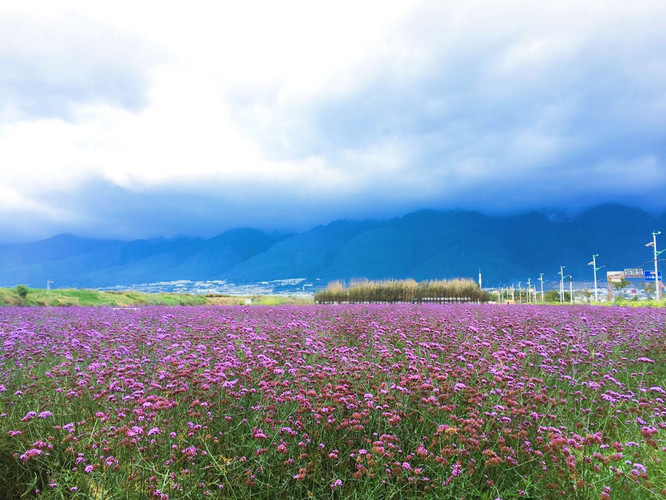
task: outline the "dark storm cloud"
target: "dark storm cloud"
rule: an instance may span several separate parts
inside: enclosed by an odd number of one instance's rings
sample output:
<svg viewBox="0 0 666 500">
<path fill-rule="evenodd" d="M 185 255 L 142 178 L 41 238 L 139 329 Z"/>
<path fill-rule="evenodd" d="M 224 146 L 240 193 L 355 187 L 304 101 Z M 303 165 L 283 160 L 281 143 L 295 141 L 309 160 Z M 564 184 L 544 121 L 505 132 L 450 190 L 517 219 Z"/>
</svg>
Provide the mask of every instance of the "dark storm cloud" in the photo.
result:
<svg viewBox="0 0 666 500">
<path fill-rule="evenodd" d="M 53 193 L 44 202 L 80 216 L 77 220 L 52 221 L 40 225 L 38 221 L 31 221 L 20 231 L 12 230 L 12 225 L 3 227 L 5 236 L 0 242 L 19 240 L 32 240 L 47 237 L 55 233 L 73 233 L 89 237 L 129 239 L 152 237 L 197 236 L 212 236 L 229 229 L 243 227 L 282 231 L 305 230 L 329 219 L 332 212 L 343 218 L 358 218 L 360 212 L 365 217 L 386 217 L 400 213 L 400 204 L 387 211 L 386 204 L 377 207 L 376 200 L 359 195 L 330 196 L 313 198 L 306 193 L 299 195 L 287 190 L 276 190 L 273 185 L 240 182 L 208 187 L 197 192 L 176 188 L 143 190 L 138 192 L 122 188 L 108 181 L 98 180 L 89 182 L 79 190 L 78 196 L 72 197 L 65 193 Z"/>
<path fill-rule="evenodd" d="M 470 206 L 494 211 L 562 205 L 582 205 L 607 200 L 627 200 L 649 208 L 665 208 L 666 201 L 657 194 L 666 191 L 666 62 L 666 34 L 644 12 L 592 22 L 592 30 L 578 28 L 574 18 L 571 27 L 549 24 L 546 19 L 535 19 L 535 28 L 523 27 L 518 33 L 507 27 L 489 26 L 487 34 L 470 19 L 470 32 L 460 36 L 447 34 L 448 8 L 434 9 L 433 18 L 417 17 L 426 35 L 408 34 L 414 58 L 425 57 L 428 62 L 410 75 L 411 66 L 393 55 L 382 61 L 369 61 L 373 71 L 360 71 L 359 82 L 344 95 L 324 96 L 306 108 L 305 116 L 294 120 L 291 109 L 284 104 L 279 89 L 274 89 L 273 101 L 265 94 L 259 103 L 273 119 L 264 122 L 256 138 L 281 157 L 318 155 L 350 173 L 364 167 L 349 160 L 349 151 L 363 152 L 388 143 L 403 155 L 398 183 L 391 183 L 392 170 L 383 176 L 380 164 L 367 196 L 381 198 L 378 188 L 392 189 L 397 199 L 405 197 L 425 205 Z M 237 105 L 241 111 L 253 103 L 241 94 Z M 535 14 L 534 8 L 523 4 L 527 18 Z M 597 14 L 582 8 L 579 16 Z"/>
</svg>

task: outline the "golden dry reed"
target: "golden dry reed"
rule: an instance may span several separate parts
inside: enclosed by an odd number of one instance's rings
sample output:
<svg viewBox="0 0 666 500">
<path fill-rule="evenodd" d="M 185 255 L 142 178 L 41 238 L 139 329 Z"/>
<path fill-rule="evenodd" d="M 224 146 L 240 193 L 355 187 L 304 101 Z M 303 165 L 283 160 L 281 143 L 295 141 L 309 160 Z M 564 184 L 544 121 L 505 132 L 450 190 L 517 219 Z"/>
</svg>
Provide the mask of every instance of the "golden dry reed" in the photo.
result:
<svg viewBox="0 0 666 500">
<path fill-rule="evenodd" d="M 473 279 L 430 280 L 418 282 L 412 279 L 373 281 L 362 279 L 360 280 L 352 280 L 346 288 L 340 281 L 335 281 L 328 284 L 327 288 L 316 293 L 314 298 L 317 303 L 355 303 L 378 302 L 388 303 L 399 302 L 485 302 L 489 300 L 489 294 L 483 291 Z"/>
</svg>

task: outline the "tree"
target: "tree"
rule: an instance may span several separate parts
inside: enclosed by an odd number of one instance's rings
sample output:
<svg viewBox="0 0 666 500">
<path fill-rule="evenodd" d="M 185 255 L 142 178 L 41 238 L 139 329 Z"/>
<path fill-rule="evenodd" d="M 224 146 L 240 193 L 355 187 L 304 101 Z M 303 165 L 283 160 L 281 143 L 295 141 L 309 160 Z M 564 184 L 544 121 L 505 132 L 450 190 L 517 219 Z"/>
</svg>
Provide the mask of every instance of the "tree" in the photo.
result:
<svg viewBox="0 0 666 500">
<path fill-rule="evenodd" d="M 28 287 L 24 285 L 21 284 L 16 286 L 16 292 L 19 296 L 20 298 L 25 299 L 29 291 Z"/>
<path fill-rule="evenodd" d="M 593 295 L 592 291 L 591 291 L 587 288 L 586 288 L 580 292 L 581 294 L 584 298 L 587 303 L 590 303 L 592 295 Z"/>
<path fill-rule="evenodd" d="M 651 295 L 655 292 L 656 288 L 654 283 L 644 283 L 643 286 L 646 296 L 648 300 L 651 300 L 652 296 Z"/>
<path fill-rule="evenodd" d="M 618 291 L 618 295 L 623 298 L 623 290 L 631 283 L 623 277 L 622 277 L 620 281 L 619 282 L 615 282 L 614 285 L 615 289 Z"/>
</svg>

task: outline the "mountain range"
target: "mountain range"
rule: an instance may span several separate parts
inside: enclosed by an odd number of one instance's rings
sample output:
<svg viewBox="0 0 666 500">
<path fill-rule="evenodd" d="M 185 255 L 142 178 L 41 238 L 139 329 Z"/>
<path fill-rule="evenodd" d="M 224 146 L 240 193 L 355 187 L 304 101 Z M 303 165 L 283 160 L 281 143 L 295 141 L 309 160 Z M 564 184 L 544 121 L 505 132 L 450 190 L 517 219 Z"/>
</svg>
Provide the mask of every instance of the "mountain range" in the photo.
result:
<svg viewBox="0 0 666 500">
<path fill-rule="evenodd" d="M 587 263 L 598 253 L 597 264 L 605 267 L 599 277 L 604 280 L 606 271 L 635 267 L 652 268 L 653 252 L 644 245 L 652 240 L 652 231 L 666 228 L 666 214 L 656 217 L 639 209 L 607 203 L 570 216 L 539 211 L 509 216 L 488 216 L 477 212 L 460 210 L 444 211 L 424 210 L 387 220 L 337 221 L 300 233 L 272 233 L 251 229 L 233 229 L 212 238 L 181 238 L 126 241 L 83 238 L 72 235 L 59 235 L 38 242 L 0 245 L 0 286 L 13 286 L 19 283 L 42 288 L 51 280 L 55 287 L 106 287 L 175 280 L 224 280 L 235 283 L 247 283 L 294 278 L 301 278 L 323 284 L 332 280 L 402 278 L 421 280 L 460 277 L 477 277 L 479 270 L 483 273 L 484 285 L 495 286 L 529 278 L 535 281 L 544 272 L 544 281 L 555 282 L 561 267 L 577 281 L 592 281 L 592 268 Z M 666 247 L 663 237 L 658 247 Z"/>
</svg>

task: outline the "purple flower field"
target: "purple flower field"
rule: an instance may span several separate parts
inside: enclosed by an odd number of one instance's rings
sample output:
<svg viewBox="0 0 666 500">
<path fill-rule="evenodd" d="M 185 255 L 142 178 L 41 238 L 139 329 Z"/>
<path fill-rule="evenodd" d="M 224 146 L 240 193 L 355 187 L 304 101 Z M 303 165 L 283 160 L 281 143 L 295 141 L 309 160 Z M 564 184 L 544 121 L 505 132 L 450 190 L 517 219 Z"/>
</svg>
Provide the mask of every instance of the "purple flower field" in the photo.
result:
<svg viewBox="0 0 666 500">
<path fill-rule="evenodd" d="M 10 498 L 290 498 L 505 498 L 664 498 L 666 494 L 666 309 L 465 305 L 348 305 L 344 306 L 143 308 L 135 311 L 106 308 L 3 308 L 0 312 L 0 494 Z"/>
</svg>

